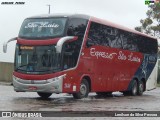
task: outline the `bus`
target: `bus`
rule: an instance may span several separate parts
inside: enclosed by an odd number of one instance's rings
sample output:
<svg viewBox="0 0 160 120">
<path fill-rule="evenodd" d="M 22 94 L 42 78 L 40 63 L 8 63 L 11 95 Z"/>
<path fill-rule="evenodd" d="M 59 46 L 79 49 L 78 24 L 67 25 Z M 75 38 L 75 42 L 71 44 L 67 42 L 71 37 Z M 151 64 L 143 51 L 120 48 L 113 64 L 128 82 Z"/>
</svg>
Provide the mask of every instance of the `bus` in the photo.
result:
<svg viewBox="0 0 160 120">
<path fill-rule="evenodd" d="M 115 24 L 111 22 L 87 15 L 79 14 L 48 14 L 46 15 L 42 15 L 30 17 L 25 19 L 21 26 L 18 37 L 13 38 L 4 43 L 3 48 L 5 53 L 7 50 L 7 44 L 12 41 L 16 40 L 15 54 L 13 78 L 13 84 L 15 92 L 37 92 L 40 97 L 44 98 L 48 98 L 54 93 L 67 93 L 72 94 L 75 99 L 79 99 L 87 97 L 90 92 L 95 92 L 99 95 L 113 94 L 111 93 L 117 91 L 123 92 L 124 95 L 142 95 L 145 90 L 147 90 L 146 84 L 152 74 L 154 74 L 156 68 L 158 44 L 156 39 L 152 37 L 134 30 Z M 156 86 L 154 84 L 149 88 L 151 89 Z M 153 76 L 150 81 L 155 81 Z"/>
</svg>

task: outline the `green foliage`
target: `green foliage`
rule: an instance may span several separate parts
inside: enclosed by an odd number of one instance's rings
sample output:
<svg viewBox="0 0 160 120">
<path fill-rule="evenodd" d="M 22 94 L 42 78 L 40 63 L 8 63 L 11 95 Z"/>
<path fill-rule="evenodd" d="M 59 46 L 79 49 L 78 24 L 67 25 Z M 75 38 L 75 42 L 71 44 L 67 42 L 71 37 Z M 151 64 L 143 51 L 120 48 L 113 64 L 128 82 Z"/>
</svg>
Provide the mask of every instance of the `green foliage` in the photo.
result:
<svg viewBox="0 0 160 120">
<path fill-rule="evenodd" d="M 154 3 L 156 4 L 152 4 L 148 6 L 149 10 L 146 12 L 147 18 L 143 19 L 140 20 L 141 26 L 139 26 L 135 27 L 135 30 L 148 34 L 154 36 L 158 38 L 160 38 L 160 3 Z"/>
<path fill-rule="evenodd" d="M 142 27 L 135 27 L 135 31 L 136 30 L 140 32 L 142 32 Z"/>
</svg>

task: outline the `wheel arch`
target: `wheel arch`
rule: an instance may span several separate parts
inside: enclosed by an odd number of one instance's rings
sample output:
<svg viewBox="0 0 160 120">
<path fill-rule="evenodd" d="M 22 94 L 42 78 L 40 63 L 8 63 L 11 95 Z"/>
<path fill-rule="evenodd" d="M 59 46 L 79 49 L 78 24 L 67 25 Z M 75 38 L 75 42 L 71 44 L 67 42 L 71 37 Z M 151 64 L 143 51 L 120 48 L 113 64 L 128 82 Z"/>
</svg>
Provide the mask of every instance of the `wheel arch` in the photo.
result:
<svg viewBox="0 0 160 120">
<path fill-rule="evenodd" d="M 80 83 L 79 92 L 77 92 L 73 93 L 73 97 L 76 99 L 82 99 L 80 98 L 88 97 L 88 95 L 91 90 L 91 80 L 89 76 L 83 76 L 82 78 L 81 76 Z"/>
<path fill-rule="evenodd" d="M 133 80 L 136 80 L 137 84 L 139 81 L 140 80 L 136 77 L 134 77 Z"/>
<path fill-rule="evenodd" d="M 86 75 L 84 75 L 81 79 L 81 83 L 83 79 L 87 80 L 87 81 L 89 85 L 89 91 L 90 93 L 92 89 L 91 86 L 91 80 L 90 76 Z"/>
<path fill-rule="evenodd" d="M 127 91 L 130 91 L 132 87 L 133 81 L 136 80 L 137 84 L 139 83 L 138 80 L 139 80 L 138 77 L 133 77 L 129 84 Z"/>
<path fill-rule="evenodd" d="M 143 91 L 147 90 L 146 89 L 146 79 L 145 78 L 141 78 L 139 79 L 138 77 L 134 77 L 131 81 L 129 85 L 128 90 L 132 89 L 131 88 L 131 87 L 133 80 L 137 80 L 136 81 L 139 86 L 139 82 L 142 81 L 144 84 L 144 90 Z"/>
</svg>

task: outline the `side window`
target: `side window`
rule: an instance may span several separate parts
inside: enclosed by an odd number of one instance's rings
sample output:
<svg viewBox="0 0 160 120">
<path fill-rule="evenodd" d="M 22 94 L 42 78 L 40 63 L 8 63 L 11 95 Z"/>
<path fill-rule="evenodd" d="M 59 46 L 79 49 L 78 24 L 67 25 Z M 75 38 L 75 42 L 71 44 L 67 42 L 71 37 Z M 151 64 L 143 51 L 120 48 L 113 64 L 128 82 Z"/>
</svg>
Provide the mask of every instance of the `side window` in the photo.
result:
<svg viewBox="0 0 160 120">
<path fill-rule="evenodd" d="M 67 30 L 67 35 L 70 36 L 78 36 L 78 40 L 71 42 L 66 42 L 63 46 L 63 68 L 64 70 L 67 69 L 75 67 L 77 63 L 80 51 L 82 44 L 83 39 L 85 32 L 87 24 L 87 20 L 76 18 L 71 18 L 73 19 L 69 19 Z"/>
<path fill-rule="evenodd" d="M 148 38 L 143 36 L 139 36 L 139 40 L 137 42 L 140 52 L 152 54 L 155 53 L 157 53 L 157 41 L 151 38 Z"/>
<path fill-rule="evenodd" d="M 82 19 L 78 18 L 73 18 L 69 20 L 69 23 L 67 31 L 67 35 L 70 36 L 84 36 L 85 30 L 86 30 L 87 20 Z"/>
<path fill-rule="evenodd" d="M 79 54 L 82 44 L 83 39 L 85 32 L 87 26 L 88 20 L 77 18 L 73 18 L 69 19 L 69 21 L 67 31 L 67 35 L 70 36 L 78 36 L 78 40 L 77 40 L 71 45 L 74 47 L 71 47 L 75 49 L 73 54 L 77 54 L 75 58 L 75 64 L 76 64 Z"/>
<path fill-rule="evenodd" d="M 157 44 L 155 40 L 152 40 L 152 38 L 147 38 L 149 37 L 142 36 L 132 33 L 124 31 L 124 34 L 123 35 L 125 36 L 123 40 L 123 49 L 134 51 L 138 52 L 147 53 L 156 53 L 157 51 Z"/>
<path fill-rule="evenodd" d="M 123 41 L 123 49 L 133 51 L 139 51 L 137 43 L 138 39 L 138 36 L 136 34 L 130 33 L 126 31 L 122 31 Z"/>
<path fill-rule="evenodd" d="M 87 46 L 98 45 L 105 46 L 113 48 L 119 48 L 121 49 L 133 51 L 145 53 L 157 53 L 157 42 L 151 38 L 149 38 L 142 36 L 126 31 L 119 29 L 104 25 L 98 23 L 92 22 L 91 24 L 89 33 L 87 42 Z"/>
<path fill-rule="evenodd" d="M 75 42 L 70 42 L 72 43 L 65 43 L 63 47 L 64 51 L 63 56 L 63 69 L 66 69 L 74 67 L 76 65 L 79 53 L 78 54 L 76 50 L 78 49 L 74 48 L 77 46 L 75 46 Z"/>
<path fill-rule="evenodd" d="M 149 38 L 142 36 L 126 31 L 112 27 L 104 25 L 98 23 L 92 22 L 90 28 L 88 36 L 87 45 L 88 47 L 94 45 L 99 45 L 113 48 L 117 48 L 127 50 L 139 52 L 148 53 L 156 53 L 157 51 L 157 42 L 151 38 Z"/>
<path fill-rule="evenodd" d="M 87 43 L 94 45 L 100 45 L 115 48 L 122 48 L 123 40 L 123 35 L 121 35 L 121 31 L 115 28 L 104 25 L 97 23 L 92 22 L 91 25 L 88 38 L 88 42 Z"/>
<path fill-rule="evenodd" d="M 88 37 L 87 44 L 94 45 L 98 45 L 109 46 L 109 43 L 107 39 L 107 34 L 106 34 L 108 31 L 108 29 L 106 29 L 106 26 L 96 23 L 92 22 L 90 28 L 90 29 Z"/>
<path fill-rule="evenodd" d="M 115 28 L 111 27 L 107 27 L 108 29 L 107 36 L 106 34 L 107 38 L 108 42 L 109 42 L 109 46 L 113 48 L 122 48 L 124 36 L 121 34 L 121 31 Z"/>
</svg>

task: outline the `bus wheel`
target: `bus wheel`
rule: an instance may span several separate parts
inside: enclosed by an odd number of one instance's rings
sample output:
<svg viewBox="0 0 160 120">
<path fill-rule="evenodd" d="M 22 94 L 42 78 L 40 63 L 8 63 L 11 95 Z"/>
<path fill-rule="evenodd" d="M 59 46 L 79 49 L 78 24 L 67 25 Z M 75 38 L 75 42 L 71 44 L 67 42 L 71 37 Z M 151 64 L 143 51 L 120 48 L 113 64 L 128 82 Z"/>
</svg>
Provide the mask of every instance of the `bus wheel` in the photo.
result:
<svg viewBox="0 0 160 120">
<path fill-rule="evenodd" d="M 77 93 L 73 93 L 73 97 L 76 99 L 79 99 L 83 98 L 88 97 L 89 89 L 89 85 L 86 79 L 83 79 L 81 84 L 80 87 L 80 91 Z"/>
<path fill-rule="evenodd" d="M 138 87 L 138 95 L 142 95 L 144 90 L 144 82 L 142 81 L 140 81 Z"/>
<path fill-rule="evenodd" d="M 136 80 L 133 80 L 133 84 L 131 90 L 131 94 L 132 96 L 136 96 L 138 91 L 138 85 Z"/>
<path fill-rule="evenodd" d="M 46 99 L 50 97 L 52 94 L 53 93 L 49 93 L 37 92 L 37 93 L 42 99 Z"/>
</svg>

